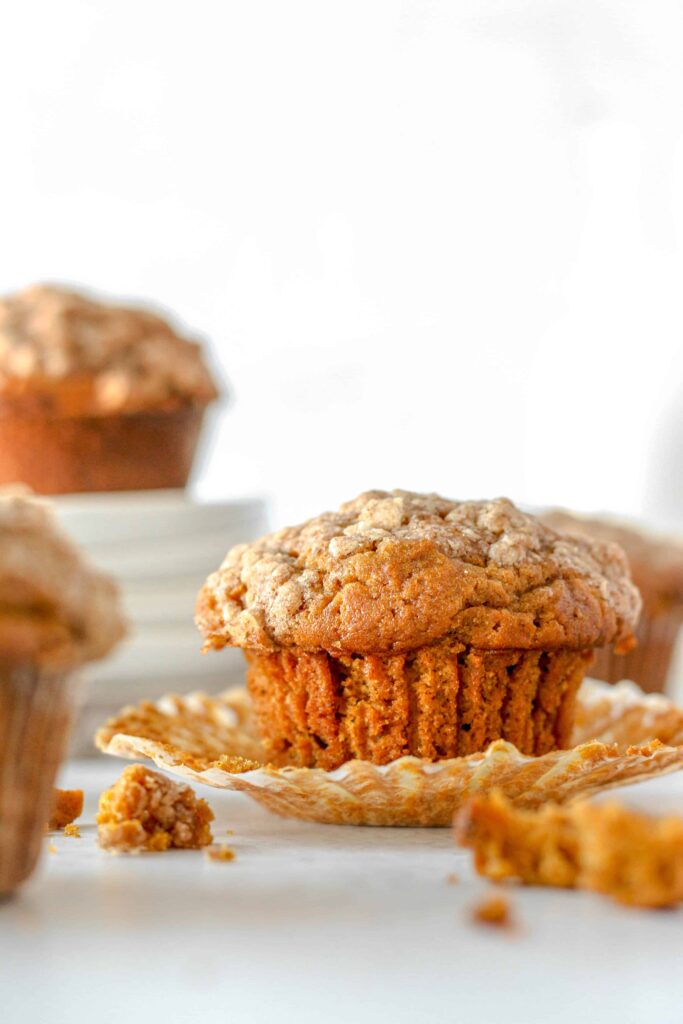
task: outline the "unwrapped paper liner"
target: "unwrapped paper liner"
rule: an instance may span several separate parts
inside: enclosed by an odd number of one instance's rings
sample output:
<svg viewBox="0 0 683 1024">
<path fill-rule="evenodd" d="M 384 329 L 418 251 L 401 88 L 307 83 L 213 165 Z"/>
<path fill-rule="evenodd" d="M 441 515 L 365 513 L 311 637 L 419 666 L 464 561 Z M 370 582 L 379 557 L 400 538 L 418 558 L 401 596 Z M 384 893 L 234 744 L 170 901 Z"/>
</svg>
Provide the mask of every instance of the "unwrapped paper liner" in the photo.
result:
<svg viewBox="0 0 683 1024">
<path fill-rule="evenodd" d="M 244 792 L 276 814 L 320 823 L 395 826 L 449 826 L 457 807 L 472 793 L 497 787 L 522 807 L 532 808 L 550 800 L 559 802 L 683 768 L 683 711 L 660 695 L 646 695 L 629 681 L 611 685 L 586 679 L 579 692 L 572 748 L 535 757 L 523 755 L 509 742 L 497 740 L 481 753 L 431 763 L 408 755 L 381 767 L 361 760 L 350 761 L 334 771 L 294 767 L 276 768 L 265 764 L 261 745 L 253 726 L 250 700 L 245 690 L 229 691 L 215 698 L 196 693 L 184 697 L 170 696 L 124 709 L 97 732 L 96 743 L 106 753 L 129 758 L 150 758 L 159 768 L 199 783 Z"/>
</svg>

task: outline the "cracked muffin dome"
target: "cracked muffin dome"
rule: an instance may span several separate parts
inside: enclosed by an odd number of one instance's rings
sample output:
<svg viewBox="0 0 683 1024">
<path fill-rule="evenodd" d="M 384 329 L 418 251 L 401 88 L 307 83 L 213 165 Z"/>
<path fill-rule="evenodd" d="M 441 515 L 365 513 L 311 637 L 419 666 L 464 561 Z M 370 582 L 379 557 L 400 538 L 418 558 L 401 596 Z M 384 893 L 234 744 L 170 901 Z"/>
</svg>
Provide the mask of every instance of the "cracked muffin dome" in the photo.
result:
<svg viewBox="0 0 683 1024">
<path fill-rule="evenodd" d="M 196 618 L 208 649 L 230 645 L 263 652 L 292 648 L 350 654 L 369 654 L 407 651 L 447 639 L 485 650 L 582 649 L 613 643 L 620 649 L 629 648 L 640 607 L 640 597 L 630 578 L 625 556 L 617 545 L 568 536 L 549 528 L 505 499 L 461 502 L 398 490 L 367 492 L 338 509 L 230 551 L 219 571 L 210 576 L 199 596 Z"/>
</svg>

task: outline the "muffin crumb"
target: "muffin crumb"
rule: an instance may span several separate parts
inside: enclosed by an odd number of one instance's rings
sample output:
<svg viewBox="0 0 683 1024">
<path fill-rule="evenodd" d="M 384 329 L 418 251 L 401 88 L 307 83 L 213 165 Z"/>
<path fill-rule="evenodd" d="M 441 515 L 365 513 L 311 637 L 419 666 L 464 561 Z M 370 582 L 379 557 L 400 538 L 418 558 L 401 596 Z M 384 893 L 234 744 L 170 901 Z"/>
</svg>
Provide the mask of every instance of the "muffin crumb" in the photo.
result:
<svg viewBox="0 0 683 1024">
<path fill-rule="evenodd" d="M 226 844 L 222 843 L 206 847 L 204 854 L 208 860 L 219 862 L 226 862 L 234 860 L 236 855 L 234 850 Z"/>
<path fill-rule="evenodd" d="M 471 914 L 472 920 L 476 923 L 501 928 L 509 928 L 512 922 L 510 905 L 507 898 L 499 894 L 493 894 L 479 902 L 473 909 Z"/>
<path fill-rule="evenodd" d="M 51 842 L 51 843 L 48 844 L 48 853 L 51 854 L 56 854 L 57 852 L 57 848 L 55 844 Z"/>
<path fill-rule="evenodd" d="M 79 826 L 73 823 L 67 823 L 64 828 L 64 834 L 66 837 L 81 838 L 81 834 Z"/>
<path fill-rule="evenodd" d="M 114 785 L 101 794 L 97 818 L 99 843 L 102 848 L 115 853 L 162 852 L 170 848 L 185 849 L 200 849 L 213 841 L 210 824 L 214 816 L 207 802 L 197 796 L 189 786 L 177 783 L 142 765 L 136 764 L 127 767 Z"/>
<path fill-rule="evenodd" d="M 64 790 L 55 788 L 53 792 L 53 803 L 48 825 L 49 830 L 65 829 L 82 814 L 84 794 L 82 790 Z"/>
<path fill-rule="evenodd" d="M 451 885 L 456 885 L 460 883 L 460 878 L 458 874 L 453 871 L 445 876 L 445 880 L 446 884 Z"/>
<path fill-rule="evenodd" d="M 683 819 L 671 817 L 657 819 L 636 813 L 617 803 L 594 804 L 582 800 L 566 807 L 548 803 L 535 811 L 518 809 L 499 791 L 473 798 L 456 814 L 455 826 L 457 842 L 473 850 L 477 872 L 496 882 L 513 877 L 527 884 L 592 890 L 609 896 L 626 905 L 646 907 L 664 907 L 683 900 Z"/>
</svg>

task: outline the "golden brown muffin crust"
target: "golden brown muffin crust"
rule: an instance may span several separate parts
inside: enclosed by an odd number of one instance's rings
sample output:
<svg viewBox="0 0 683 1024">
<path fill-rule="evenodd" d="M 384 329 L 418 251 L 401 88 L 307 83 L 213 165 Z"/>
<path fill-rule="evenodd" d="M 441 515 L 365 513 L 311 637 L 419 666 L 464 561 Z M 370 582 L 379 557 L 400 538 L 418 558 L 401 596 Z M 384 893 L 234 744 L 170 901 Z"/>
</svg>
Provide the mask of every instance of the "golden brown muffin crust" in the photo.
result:
<svg viewBox="0 0 683 1024">
<path fill-rule="evenodd" d="M 230 551 L 219 571 L 210 576 L 198 598 L 197 621 L 208 649 L 229 645 L 262 651 L 296 647 L 306 650 L 367 654 L 414 649 L 447 637 L 485 649 L 527 649 L 584 648 L 613 642 L 628 647 L 640 607 L 639 595 L 629 576 L 625 558 L 619 546 L 563 536 L 516 508 L 508 499 L 460 502 L 398 490 L 367 492 L 338 509 Z"/>
<path fill-rule="evenodd" d="M 181 403 L 206 404 L 217 397 L 217 389 L 197 343 L 180 336 L 165 320 L 147 310 L 104 303 L 64 288 L 52 286 L 35 286 L 0 300 L 0 398 L 4 407 L 27 414 L 47 413 L 60 416 L 93 416 L 174 407 Z"/>
</svg>

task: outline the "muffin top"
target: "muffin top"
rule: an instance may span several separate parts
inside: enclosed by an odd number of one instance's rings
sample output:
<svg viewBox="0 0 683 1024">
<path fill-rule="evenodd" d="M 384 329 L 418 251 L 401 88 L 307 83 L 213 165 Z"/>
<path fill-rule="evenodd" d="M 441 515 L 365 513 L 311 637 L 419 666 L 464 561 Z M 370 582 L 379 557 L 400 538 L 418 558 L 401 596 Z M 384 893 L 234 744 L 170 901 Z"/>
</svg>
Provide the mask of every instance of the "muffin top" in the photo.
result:
<svg viewBox="0 0 683 1024">
<path fill-rule="evenodd" d="M 552 528 L 570 534 L 619 544 L 625 551 L 634 581 L 641 592 L 644 608 L 655 614 L 659 611 L 677 610 L 683 617 L 683 543 L 677 538 L 661 536 L 641 530 L 615 519 L 584 516 L 557 508 L 541 515 L 542 521 Z"/>
<path fill-rule="evenodd" d="M 166 321 L 146 310 L 102 303 L 62 287 L 34 286 L 0 301 L 0 400 L 5 407 L 17 405 L 24 413 L 33 408 L 64 416 L 104 415 L 170 407 L 185 403 L 206 404 L 217 397 L 217 389 L 197 343 L 179 336 Z"/>
<path fill-rule="evenodd" d="M 118 591 L 112 580 L 92 567 L 62 532 L 45 503 L 22 495 L 0 491 L 0 662 L 36 664 L 49 669 L 68 669 L 102 657 L 122 638 L 125 630 L 118 599 Z"/>
<path fill-rule="evenodd" d="M 407 650 L 448 638 L 484 649 L 531 649 L 582 648 L 612 643 L 628 649 L 641 604 L 638 593 L 630 578 L 625 556 L 617 545 L 564 536 L 517 509 L 508 499 L 460 502 L 403 491 L 370 491 L 326 514 L 231 550 L 220 569 L 208 579 L 198 598 L 197 623 L 205 639 L 205 649 L 229 645 L 262 651 L 293 647 L 334 652 L 368 654 Z"/>
</svg>

